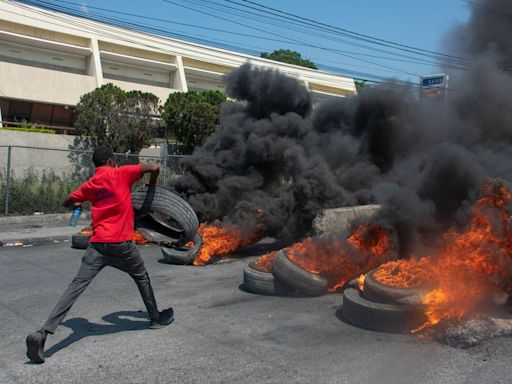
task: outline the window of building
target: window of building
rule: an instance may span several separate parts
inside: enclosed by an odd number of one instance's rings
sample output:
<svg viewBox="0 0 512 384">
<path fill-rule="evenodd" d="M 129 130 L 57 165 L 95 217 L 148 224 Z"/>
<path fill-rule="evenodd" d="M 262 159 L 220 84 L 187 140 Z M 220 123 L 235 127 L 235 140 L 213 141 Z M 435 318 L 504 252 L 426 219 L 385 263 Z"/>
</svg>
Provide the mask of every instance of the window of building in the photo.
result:
<svg viewBox="0 0 512 384">
<path fill-rule="evenodd" d="M 32 122 L 38 124 L 50 125 L 52 120 L 53 105 L 49 104 L 35 103 L 33 105 L 31 119 Z"/>
<path fill-rule="evenodd" d="M 9 109 L 5 120 L 21 122 L 23 120 L 30 121 L 31 117 L 32 103 L 23 101 L 15 100 L 10 100 L 9 105 Z"/>
<path fill-rule="evenodd" d="M 73 108 L 67 106 L 55 105 L 53 108 L 52 125 L 61 126 L 70 126 L 72 125 L 73 115 Z"/>
</svg>

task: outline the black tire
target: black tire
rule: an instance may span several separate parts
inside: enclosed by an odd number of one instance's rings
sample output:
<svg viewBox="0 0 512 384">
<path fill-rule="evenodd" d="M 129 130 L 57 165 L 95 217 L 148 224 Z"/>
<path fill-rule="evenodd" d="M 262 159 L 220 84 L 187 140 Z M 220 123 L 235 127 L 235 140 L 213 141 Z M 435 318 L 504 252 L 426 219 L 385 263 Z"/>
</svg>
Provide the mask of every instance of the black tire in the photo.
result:
<svg viewBox="0 0 512 384">
<path fill-rule="evenodd" d="M 343 294 L 343 317 L 349 322 L 359 327 L 375 331 L 394 332 L 399 333 L 409 331 L 420 326 L 426 322 L 426 318 L 423 305 L 406 305 L 378 303 L 365 299 L 359 290 L 352 288 L 346 288 Z"/>
<path fill-rule="evenodd" d="M 194 248 L 188 248 L 176 246 L 166 247 L 161 247 L 162 254 L 166 262 L 173 264 L 184 265 L 192 264 L 202 244 L 201 237 L 197 234 L 193 238 L 194 244 Z"/>
<path fill-rule="evenodd" d="M 157 223 L 152 220 L 152 218 L 146 215 L 137 218 L 135 222 L 135 226 L 137 230 L 141 233 L 144 238 L 149 241 L 156 244 L 166 246 L 170 246 L 179 242 L 180 242 L 180 237 L 175 232 L 171 231 Z"/>
<path fill-rule="evenodd" d="M 132 202 L 134 209 L 138 214 L 151 213 L 157 212 L 173 219 L 181 230 L 183 231 L 180 235 L 180 239 L 181 243 L 185 243 L 193 239 L 198 229 L 199 225 L 197 216 L 189 204 L 185 200 L 173 193 L 163 188 L 157 187 L 148 187 L 143 192 L 141 188 L 135 190 L 132 194 Z"/>
<path fill-rule="evenodd" d="M 83 234 L 80 233 L 72 235 L 71 242 L 71 248 L 80 249 L 86 249 L 88 245 L 90 239 L 92 235 L 88 234 Z"/>
<path fill-rule="evenodd" d="M 385 285 L 377 281 L 372 275 L 376 272 L 376 268 L 365 275 L 363 296 L 368 300 L 380 303 L 396 303 L 401 301 L 414 300 L 419 300 L 428 290 L 421 288 L 398 288 Z"/>
<path fill-rule="evenodd" d="M 179 224 L 177 223 L 171 218 L 165 215 L 160 213 L 154 212 L 155 213 L 150 213 L 149 216 L 153 221 L 157 223 L 161 226 L 168 229 L 170 231 L 179 235 L 183 233 L 183 229 L 179 227 Z"/>
<path fill-rule="evenodd" d="M 324 278 L 318 275 L 308 272 L 292 262 L 287 256 L 285 248 L 282 250 L 278 251 L 278 255 L 273 264 L 273 275 L 280 281 L 293 290 L 299 293 L 310 296 L 319 296 L 327 293 L 328 281 Z"/>
<path fill-rule="evenodd" d="M 288 291 L 284 285 L 280 281 L 275 278 L 273 274 L 269 272 L 265 272 L 254 268 L 254 261 L 245 266 L 243 274 L 243 283 L 246 290 L 253 293 L 265 295 L 279 295 L 284 293 Z"/>
</svg>

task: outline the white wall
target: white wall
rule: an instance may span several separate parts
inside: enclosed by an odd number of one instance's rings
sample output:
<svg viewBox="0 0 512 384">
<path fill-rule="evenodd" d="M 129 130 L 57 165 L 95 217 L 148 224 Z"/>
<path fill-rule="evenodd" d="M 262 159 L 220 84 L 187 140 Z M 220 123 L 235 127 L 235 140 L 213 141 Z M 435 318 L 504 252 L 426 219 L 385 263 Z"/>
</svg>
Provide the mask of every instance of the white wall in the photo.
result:
<svg viewBox="0 0 512 384">
<path fill-rule="evenodd" d="M 4 173 L 7 165 L 7 149 L 1 146 L 15 146 L 34 147 L 52 149 L 56 150 L 33 149 L 13 147 L 11 150 L 11 167 L 16 177 L 21 177 L 26 171 L 30 169 L 40 174 L 44 171 L 47 172 L 51 170 L 59 175 L 71 172 L 73 167 L 68 156 L 68 151 L 58 151 L 58 149 L 64 150 L 68 150 L 77 136 L 53 134 L 47 134 L 27 132 L 21 132 L 5 130 L 0 130 L 0 172 Z M 143 148 L 140 154 L 142 156 L 147 156 L 160 157 L 160 148 Z"/>
<path fill-rule="evenodd" d="M 83 94 L 93 91 L 96 87 L 96 81 L 94 77 L 90 76 L 59 71 L 16 64 L 0 61 L 0 80 L 2 95 L 9 98 L 24 100 L 37 101 L 54 104 L 69 105 L 76 105 Z"/>
</svg>

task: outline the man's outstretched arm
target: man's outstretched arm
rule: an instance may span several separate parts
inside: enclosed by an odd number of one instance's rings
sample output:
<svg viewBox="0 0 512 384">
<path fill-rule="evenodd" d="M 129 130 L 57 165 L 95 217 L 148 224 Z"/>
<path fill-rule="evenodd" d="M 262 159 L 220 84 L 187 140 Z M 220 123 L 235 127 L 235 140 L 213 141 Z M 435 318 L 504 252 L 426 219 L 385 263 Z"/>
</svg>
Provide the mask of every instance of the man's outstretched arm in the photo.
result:
<svg viewBox="0 0 512 384">
<path fill-rule="evenodd" d="M 73 192 L 63 201 L 63 205 L 67 208 L 74 208 L 82 206 L 82 202 L 88 200 L 88 192 L 87 183 L 84 183 L 77 189 Z"/>
<path fill-rule="evenodd" d="M 160 168 L 159 164 L 155 163 L 143 163 L 145 164 L 141 164 L 141 171 L 143 175 L 147 173 L 150 173 L 150 179 L 149 184 L 150 186 L 154 186 L 156 185 L 160 170 Z"/>
<path fill-rule="evenodd" d="M 72 208 L 79 207 L 82 205 L 81 202 L 74 201 L 72 198 L 68 197 L 64 200 L 63 205 L 64 207 L 68 208 Z"/>
</svg>

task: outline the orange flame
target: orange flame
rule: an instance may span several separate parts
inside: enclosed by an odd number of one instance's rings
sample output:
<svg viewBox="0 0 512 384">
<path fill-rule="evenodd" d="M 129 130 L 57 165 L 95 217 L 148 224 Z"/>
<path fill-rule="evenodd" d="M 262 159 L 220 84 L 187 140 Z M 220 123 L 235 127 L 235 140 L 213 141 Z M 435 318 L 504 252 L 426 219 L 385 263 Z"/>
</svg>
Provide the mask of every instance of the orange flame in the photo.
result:
<svg viewBox="0 0 512 384">
<path fill-rule="evenodd" d="M 389 232 L 382 227 L 374 224 L 365 223 L 360 225 L 346 241 L 325 242 L 318 239 L 309 238 L 288 248 L 287 253 L 289 259 L 302 268 L 312 273 L 324 276 L 329 282 L 329 290 L 334 291 L 352 279 L 388 260 L 392 257 L 394 248 Z"/>
<path fill-rule="evenodd" d="M 432 265 L 428 258 L 423 257 L 418 259 L 401 260 L 391 261 L 379 267 L 373 274 L 373 278 L 384 285 L 397 288 L 410 288 L 422 286 L 426 286 L 431 282 L 433 274 Z"/>
<path fill-rule="evenodd" d="M 133 241 L 134 241 L 138 244 L 145 244 L 149 243 L 149 241 L 143 237 L 143 236 L 140 231 L 136 230 L 134 230 L 133 235 Z"/>
<path fill-rule="evenodd" d="M 80 232 L 80 234 L 90 235 L 94 234 L 93 233 L 92 227 L 87 227 L 83 228 Z"/>
<path fill-rule="evenodd" d="M 191 241 L 187 242 L 185 245 L 184 243 L 184 248 L 191 249 L 194 247 L 195 243 L 194 241 Z"/>
<path fill-rule="evenodd" d="M 364 283 L 366 275 L 365 274 L 361 274 L 357 280 L 358 287 L 361 292 L 364 292 Z"/>
<path fill-rule="evenodd" d="M 140 231 L 134 230 L 132 239 L 138 244 L 146 244 L 150 242 L 141 235 Z M 80 234 L 89 235 L 93 235 L 93 231 L 92 227 L 84 227 L 80 232 Z"/>
<path fill-rule="evenodd" d="M 202 240 L 202 245 L 193 263 L 196 266 L 201 266 L 207 264 L 213 256 L 222 257 L 232 252 L 241 247 L 246 246 L 255 242 L 259 239 L 259 233 L 254 233 L 248 236 L 247 236 L 239 229 L 231 226 L 223 225 L 219 223 L 208 225 L 202 223 L 199 228 L 198 232 Z"/>
<path fill-rule="evenodd" d="M 253 267 L 263 272 L 271 273 L 272 269 L 273 263 L 277 256 L 277 251 L 273 251 L 260 257 L 253 263 Z"/>
<path fill-rule="evenodd" d="M 470 223 L 461 233 L 452 228 L 444 236 L 444 246 L 439 255 L 427 258 L 404 260 L 388 263 L 380 268 L 384 271 L 374 274 L 378 280 L 393 286 L 414 286 L 428 284 L 433 287 L 421 300 L 426 306 L 425 313 L 427 317 L 427 322 L 412 332 L 417 332 L 446 320 L 459 320 L 475 309 L 475 307 L 485 299 L 497 292 L 510 289 L 512 273 L 512 223 L 507 206 L 512 200 L 512 193 L 500 182 L 492 181 L 482 185 L 480 189 L 481 198 L 473 205 Z"/>
<path fill-rule="evenodd" d="M 193 263 L 196 266 L 201 266 L 207 264 L 214 257 L 220 258 L 229 254 L 239 248 L 247 246 L 256 242 L 260 239 L 264 229 L 263 218 L 264 210 L 260 208 L 256 208 L 251 212 L 240 212 L 239 217 L 243 222 L 252 227 L 250 231 L 244 232 L 240 229 L 230 225 L 223 224 L 218 221 L 210 225 L 203 223 L 199 227 L 198 232 L 202 241 L 201 247 Z"/>
</svg>

